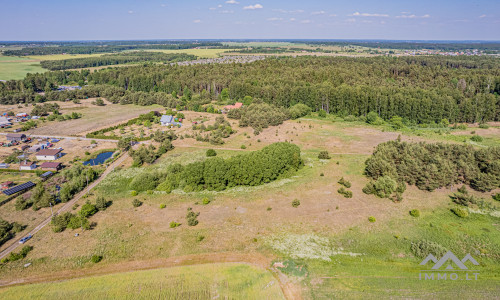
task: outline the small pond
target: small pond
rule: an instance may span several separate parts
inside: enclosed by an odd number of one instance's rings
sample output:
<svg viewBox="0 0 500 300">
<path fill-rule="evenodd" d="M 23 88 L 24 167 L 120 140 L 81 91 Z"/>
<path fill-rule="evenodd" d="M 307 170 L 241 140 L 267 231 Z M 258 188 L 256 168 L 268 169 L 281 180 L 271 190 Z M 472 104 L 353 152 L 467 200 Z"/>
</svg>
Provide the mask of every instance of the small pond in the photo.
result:
<svg viewBox="0 0 500 300">
<path fill-rule="evenodd" d="M 98 165 L 103 163 L 107 160 L 112 157 L 113 153 L 114 152 L 104 152 L 97 155 L 98 156 L 94 159 L 91 159 L 84 162 L 83 161 L 83 165 L 89 165 L 93 166 Z"/>
</svg>

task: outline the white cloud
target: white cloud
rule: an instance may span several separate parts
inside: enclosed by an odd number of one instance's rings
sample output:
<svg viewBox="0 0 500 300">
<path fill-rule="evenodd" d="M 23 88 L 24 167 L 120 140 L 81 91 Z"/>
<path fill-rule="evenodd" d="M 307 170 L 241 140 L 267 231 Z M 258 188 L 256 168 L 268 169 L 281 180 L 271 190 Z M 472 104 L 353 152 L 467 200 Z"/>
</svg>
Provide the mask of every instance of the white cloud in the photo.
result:
<svg viewBox="0 0 500 300">
<path fill-rule="evenodd" d="M 222 14 L 231 14 L 235 12 L 232 10 L 224 10 L 219 12 Z"/>
<path fill-rule="evenodd" d="M 396 16 L 396 18 L 409 19 L 426 18 L 430 18 L 430 15 L 428 14 L 420 16 L 419 16 L 412 14 L 410 15 L 406 14 L 404 15 Z"/>
<path fill-rule="evenodd" d="M 480 18 L 484 18 L 488 15 L 484 14 L 480 16 L 478 17 Z"/>
<path fill-rule="evenodd" d="M 201 23 L 202 21 L 198 19 L 197 20 L 193 20 L 193 23 Z"/>
<path fill-rule="evenodd" d="M 240 3 L 234 0 L 229 0 L 224 3 L 231 4 L 238 4 Z"/>
<path fill-rule="evenodd" d="M 260 4 L 257 4 L 253 5 L 246 6 L 242 9 L 246 10 L 250 10 L 261 9 L 264 7 Z"/>
<path fill-rule="evenodd" d="M 284 19 L 282 18 L 272 17 L 274 18 L 269 18 L 266 20 L 271 21 L 281 21 Z"/>
<path fill-rule="evenodd" d="M 164 4 L 159 5 L 162 7 L 166 7 L 168 5 Z"/>
<path fill-rule="evenodd" d="M 291 23 L 292 22 L 296 21 L 296 19 L 294 18 L 290 18 Z"/>
<path fill-rule="evenodd" d="M 220 4 L 216 7 L 221 8 L 222 8 L 222 4 L 221 6 Z"/>
<path fill-rule="evenodd" d="M 356 12 L 349 16 L 362 17 L 389 17 L 389 15 L 387 14 L 370 13 L 362 13 Z"/>
<path fill-rule="evenodd" d="M 299 23 L 306 24 L 308 24 L 312 22 L 311 20 L 303 20 Z"/>
<path fill-rule="evenodd" d="M 133 14 L 135 12 L 131 10 L 128 11 L 129 14 Z"/>
<path fill-rule="evenodd" d="M 331 14 L 328 16 L 333 17 L 337 17 L 337 14 Z"/>
<path fill-rule="evenodd" d="M 357 22 L 356 21 L 356 19 L 352 18 L 350 18 L 346 20 L 346 22 L 351 23 Z"/>
<path fill-rule="evenodd" d="M 210 10 L 216 10 L 216 8 L 215 7 L 211 7 L 211 8 L 208 9 Z"/>
<path fill-rule="evenodd" d="M 316 12 L 312 12 L 311 15 L 321 15 L 327 13 L 324 11 L 314 11 Z"/>
</svg>

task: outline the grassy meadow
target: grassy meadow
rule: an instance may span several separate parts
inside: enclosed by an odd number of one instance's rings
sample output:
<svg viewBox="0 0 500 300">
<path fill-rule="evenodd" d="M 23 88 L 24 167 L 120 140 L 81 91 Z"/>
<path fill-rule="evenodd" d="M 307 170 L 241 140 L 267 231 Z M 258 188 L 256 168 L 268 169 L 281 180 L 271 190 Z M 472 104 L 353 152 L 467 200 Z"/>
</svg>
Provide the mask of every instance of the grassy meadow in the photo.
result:
<svg viewBox="0 0 500 300">
<path fill-rule="evenodd" d="M 217 298 L 224 299 L 285 299 L 277 281 L 270 272 L 245 264 L 220 263 L 177 267 L 113 274 L 45 283 L 18 286 L 0 289 L 0 298 L 5 299 L 98 299 L 213 299 Z"/>
</svg>

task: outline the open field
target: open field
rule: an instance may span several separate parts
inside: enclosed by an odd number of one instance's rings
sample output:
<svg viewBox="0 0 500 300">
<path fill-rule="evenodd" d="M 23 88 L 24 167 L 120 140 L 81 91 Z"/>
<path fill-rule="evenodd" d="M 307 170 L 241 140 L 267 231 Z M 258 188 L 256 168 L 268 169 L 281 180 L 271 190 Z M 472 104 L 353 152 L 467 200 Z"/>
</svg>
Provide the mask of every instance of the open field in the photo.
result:
<svg viewBox="0 0 500 300">
<path fill-rule="evenodd" d="M 195 55 L 201 58 L 214 58 L 227 51 L 232 50 L 230 49 L 184 49 L 176 50 L 156 49 L 149 49 L 146 51 L 156 52 L 160 52 L 169 54 L 176 53 L 184 53 L 188 54 Z"/>
<path fill-rule="evenodd" d="M 23 79 L 27 73 L 33 73 L 42 72 L 47 71 L 41 67 L 38 60 L 28 58 L 10 57 L 0 56 L 0 80 Z"/>
<path fill-rule="evenodd" d="M 170 299 L 211 299 L 215 298 L 228 299 L 285 299 L 277 281 L 270 272 L 245 264 L 227 263 L 219 264 L 209 264 L 130 272 L 48 283 L 44 283 L 0 289 L 0 298 L 5 299 L 33 298 L 93 299 L 115 299 L 119 298 L 136 299 L 149 299 L 153 298 Z"/>
<path fill-rule="evenodd" d="M 98 223 L 94 230 L 86 231 L 68 229 L 61 233 L 53 233 L 49 225 L 27 243 L 36 247 L 25 260 L 11 263 L 0 269 L 0 277 L 9 279 L 7 283 L 43 281 L 62 273 L 66 279 L 97 272 L 102 268 L 122 272 L 121 265 L 140 260 L 146 265 L 155 260 L 173 260 L 184 255 L 216 255 L 226 253 L 237 255 L 261 253 L 271 260 L 281 262 L 290 259 L 291 254 L 278 251 L 274 243 L 292 238 L 326 240 L 329 249 L 334 249 L 338 254 L 327 254 L 331 261 L 305 257 L 292 261 L 306 267 L 308 275 L 296 274 L 295 270 L 282 270 L 306 300 L 336 297 L 359 298 L 364 290 L 375 297 L 399 296 L 404 297 L 456 297 L 482 291 L 484 298 L 492 297 L 498 293 L 498 262 L 498 217 L 473 213 L 468 220 L 461 220 L 450 212 L 450 189 L 440 189 L 430 193 L 410 186 L 404 194 L 404 200 L 398 203 L 364 194 L 361 190 L 369 180 L 363 175 L 364 163 L 378 143 L 396 139 L 400 134 L 403 141 L 415 141 L 464 143 L 454 139 L 455 134 L 396 131 L 384 126 L 369 126 L 360 122 L 346 122 L 338 118 L 309 116 L 265 129 L 256 137 L 251 128 L 240 128 L 234 120 L 229 120 L 236 132 L 221 145 L 217 146 L 190 138 L 178 139 L 173 142 L 176 148 L 165 155 L 154 164 L 140 168 L 127 168 L 133 162 L 129 159 L 106 178 L 89 197 L 92 202 L 100 194 L 113 203 L 108 209 L 93 216 L 90 221 Z M 167 194 L 163 192 L 144 193 L 131 197 L 130 181 L 139 174 L 164 170 L 173 163 L 185 164 L 206 159 L 205 152 L 208 148 L 216 149 L 219 157 L 226 158 L 248 151 L 253 151 L 278 141 L 291 141 L 301 148 L 305 166 L 293 176 L 260 186 L 232 188 L 221 192 L 207 191 L 186 193 L 179 189 Z M 481 281 L 465 285 L 451 284 L 444 287 L 431 282 L 421 283 L 418 279 L 420 258 L 414 257 L 409 250 L 411 243 L 424 238 L 438 241 L 458 254 L 475 248 L 481 255 L 471 253 L 481 264 Z M 192 121 L 206 120 L 208 125 L 219 115 L 184 111 L 186 117 L 183 128 L 175 129 L 178 135 L 192 134 Z M 11 222 L 27 218 L 31 211 L 15 211 L 10 203 L 0 210 L 0 216 Z M 480 144 L 500 145 L 496 126 L 485 129 L 470 129 L 487 138 Z M 345 198 L 336 192 L 340 186 L 337 182 L 342 176 L 351 182 L 353 198 Z M 198 226 L 187 226 L 185 217 L 188 207 L 200 213 Z M 88 261 L 93 254 L 103 255 L 103 261 L 96 265 Z M 320 150 L 328 150 L 332 158 L 328 160 L 318 160 Z M 321 253 L 323 246 L 316 250 L 296 242 L 307 253 Z M 409 217 L 410 209 L 419 209 L 423 215 L 419 218 Z M 132 199 L 140 199 L 144 204 L 136 208 L 131 205 Z M 293 199 L 301 200 L 298 209 L 290 206 Z M 493 193 L 483 194 L 470 191 L 475 195 L 486 198 Z M 121 105 L 108 105 L 103 108 L 121 109 Z M 170 228 L 171 221 L 181 223 L 180 227 Z M 375 223 L 368 222 L 369 215 L 377 218 Z M 203 198 L 209 198 L 210 204 L 202 205 Z M 27 268 L 22 267 L 27 261 L 33 264 Z M 360 252 L 361 256 L 352 256 L 348 254 Z M 468 129 L 458 137 L 470 134 Z"/>
<path fill-rule="evenodd" d="M 47 102 L 50 103 L 56 103 L 60 105 L 60 113 L 65 114 L 75 112 L 83 114 L 81 119 L 67 120 L 62 122 L 54 121 L 44 123 L 40 121 L 40 125 L 36 128 L 30 130 L 28 134 L 47 135 L 74 136 L 85 136 L 85 133 L 121 123 L 145 113 L 156 110 L 163 110 L 163 107 L 156 105 L 148 106 L 126 105 L 112 104 L 106 101 L 106 106 L 96 106 L 90 103 L 96 99 L 83 99 L 79 105 L 72 102 Z M 21 112 L 31 112 L 32 106 L 27 107 L 14 105 L 0 105 L 0 111 L 12 111 L 16 113 Z M 3 130 L 4 132 L 13 130 L 10 130 Z"/>
</svg>

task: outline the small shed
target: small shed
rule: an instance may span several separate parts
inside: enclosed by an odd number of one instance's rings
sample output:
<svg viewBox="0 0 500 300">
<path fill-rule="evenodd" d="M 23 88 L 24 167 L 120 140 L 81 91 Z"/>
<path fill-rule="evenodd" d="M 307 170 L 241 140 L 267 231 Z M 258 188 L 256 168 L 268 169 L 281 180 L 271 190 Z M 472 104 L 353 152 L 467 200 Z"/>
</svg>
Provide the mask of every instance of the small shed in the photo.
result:
<svg viewBox="0 0 500 300">
<path fill-rule="evenodd" d="M 55 160 L 61 157 L 62 155 L 62 149 L 42 149 L 36 153 L 36 156 L 37 160 Z"/>
<path fill-rule="evenodd" d="M 62 165 L 61 163 L 57 162 L 43 162 L 40 167 L 42 170 L 51 171 L 57 171 L 61 169 Z"/>
<path fill-rule="evenodd" d="M 22 141 L 26 139 L 26 135 L 22 133 L 8 133 L 6 136 L 7 140 L 13 142 L 18 142 Z"/>
</svg>

